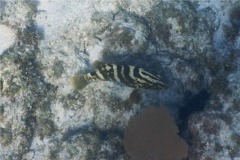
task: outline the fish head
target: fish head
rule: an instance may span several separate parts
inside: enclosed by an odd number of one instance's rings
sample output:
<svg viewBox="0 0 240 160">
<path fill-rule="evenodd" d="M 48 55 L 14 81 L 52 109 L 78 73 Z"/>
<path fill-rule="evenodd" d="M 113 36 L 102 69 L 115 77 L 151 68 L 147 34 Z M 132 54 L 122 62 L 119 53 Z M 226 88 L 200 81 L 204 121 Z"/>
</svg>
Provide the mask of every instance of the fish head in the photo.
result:
<svg viewBox="0 0 240 160">
<path fill-rule="evenodd" d="M 92 63 L 92 67 L 96 70 L 98 70 L 102 68 L 103 67 L 105 63 L 102 62 L 98 60 L 96 60 Z"/>
</svg>

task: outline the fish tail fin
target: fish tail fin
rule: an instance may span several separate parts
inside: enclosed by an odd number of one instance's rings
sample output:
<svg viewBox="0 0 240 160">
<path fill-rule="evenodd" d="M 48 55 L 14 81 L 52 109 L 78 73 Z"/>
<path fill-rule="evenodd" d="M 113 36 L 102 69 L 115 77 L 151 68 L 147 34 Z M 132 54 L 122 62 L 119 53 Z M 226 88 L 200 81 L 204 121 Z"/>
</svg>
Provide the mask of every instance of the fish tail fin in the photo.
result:
<svg viewBox="0 0 240 160">
<path fill-rule="evenodd" d="M 90 82 L 87 78 L 86 80 L 86 76 L 81 74 L 77 74 L 75 75 L 72 77 L 71 77 L 70 81 L 71 79 L 71 84 L 74 90 L 81 90 L 87 86 Z"/>
</svg>

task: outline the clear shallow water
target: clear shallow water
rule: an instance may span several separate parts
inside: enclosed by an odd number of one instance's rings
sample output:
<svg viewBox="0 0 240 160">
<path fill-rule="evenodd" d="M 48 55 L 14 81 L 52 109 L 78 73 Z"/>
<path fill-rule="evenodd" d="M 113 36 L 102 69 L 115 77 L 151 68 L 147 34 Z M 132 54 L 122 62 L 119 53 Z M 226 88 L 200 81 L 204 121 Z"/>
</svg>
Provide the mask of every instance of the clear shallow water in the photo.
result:
<svg viewBox="0 0 240 160">
<path fill-rule="evenodd" d="M 214 159 L 237 159 L 239 155 L 239 117 L 238 106 L 239 92 L 239 39 L 239 8 L 237 2 L 231 1 L 218 2 L 214 1 L 188 1 L 180 2 L 152 1 L 148 2 L 138 1 L 134 2 L 96 1 L 40 1 L 24 2 L 2 1 L 0 5 L 1 23 L 0 34 L 12 38 L 11 42 L 4 38 L 7 48 L 1 44 L 0 65 L 1 94 L 0 101 L 0 159 L 125 159 L 132 155 L 123 148 L 124 133 L 130 119 L 143 112 L 149 107 L 166 108 L 176 123 L 179 130 L 179 134 L 189 145 L 189 159 L 203 159 L 207 157 Z M 94 70 L 91 65 L 94 60 L 121 65 L 132 65 L 142 67 L 155 75 L 160 75 L 168 86 L 168 89 L 160 90 L 139 89 L 135 93 L 133 88 L 111 81 L 93 81 L 82 90 L 74 91 L 69 79 L 76 74 L 90 72 Z M 2 24 L 8 28 L 7 34 L 3 32 Z"/>
</svg>

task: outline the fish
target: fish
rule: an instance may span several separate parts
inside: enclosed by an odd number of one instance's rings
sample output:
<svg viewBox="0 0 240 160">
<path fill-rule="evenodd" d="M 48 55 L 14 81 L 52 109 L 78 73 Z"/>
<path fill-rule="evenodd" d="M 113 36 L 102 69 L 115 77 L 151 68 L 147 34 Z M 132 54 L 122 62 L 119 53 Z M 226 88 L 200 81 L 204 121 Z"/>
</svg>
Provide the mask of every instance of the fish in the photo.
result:
<svg viewBox="0 0 240 160">
<path fill-rule="evenodd" d="M 96 71 L 85 74 L 77 74 L 72 77 L 71 80 L 72 85 L 75 90 L 80 90 L 84 88 L 86 86 L 93 80 L 113 81 L 122 83 L 126 85 L 135 89 L 141 88 L 152 89 L 164 89 L 168 86 L 162 81 L 162 79 L 159 75 L 155 75 L 151 73 L 140 67 L 135 66 L 131 65 L 124 65 L 110 64 L 102 62 L 98 60 L 96 60 L 92 65 L 95 70 Z"/>
</svg>

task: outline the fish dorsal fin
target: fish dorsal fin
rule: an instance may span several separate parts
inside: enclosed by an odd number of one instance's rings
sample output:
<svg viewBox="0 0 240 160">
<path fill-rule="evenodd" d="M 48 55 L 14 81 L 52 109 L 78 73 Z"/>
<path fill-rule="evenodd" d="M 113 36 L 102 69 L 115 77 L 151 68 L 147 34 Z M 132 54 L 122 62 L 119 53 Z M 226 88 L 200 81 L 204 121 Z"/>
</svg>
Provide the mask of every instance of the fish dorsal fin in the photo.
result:
<svg viewBox="0 0 240 160">
<path fill-rule="evenodd" d="M 98 60 L 96 60 L 92 63 L 92 67 L 95 69 L 100 69 L 104 63 Z"/>
</svg>

